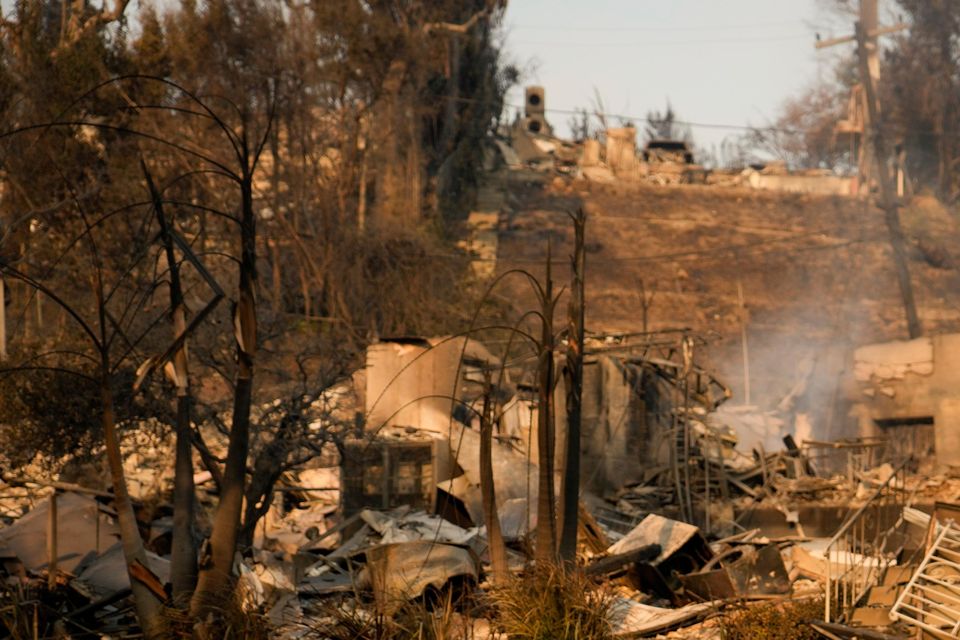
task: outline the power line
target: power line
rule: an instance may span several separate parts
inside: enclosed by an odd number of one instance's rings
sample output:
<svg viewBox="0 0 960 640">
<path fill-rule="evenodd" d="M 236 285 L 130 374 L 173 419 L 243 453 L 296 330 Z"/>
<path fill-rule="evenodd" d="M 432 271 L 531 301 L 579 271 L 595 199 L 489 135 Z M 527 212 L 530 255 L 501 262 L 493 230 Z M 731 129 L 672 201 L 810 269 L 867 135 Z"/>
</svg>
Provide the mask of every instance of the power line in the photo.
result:
<svg viewBox="0 0 960 640">
<path fill-rule="evenodd" d="M 694 128 L 723 130 L 790 135 L 805 135 L 805 130 L 769 125 L 758 126 L 721 123 L 712 123 L 673 119 L 671 122 L 676 125 Z M 615 119 L 626 122 L 636 122 L 654 124 L 663 121 L 643 116 L 606 112 L 601 112 L 586 108 L 573 109 L 551 108 L 546 108 L 542 111 L 563 115 L 580 115 L 584 113 L 610 119 Z M 884 131 L 893 131 L 899 134 L 912 134 L 920 136 L 955 138 L 960 138 L 960 133 L 939 133 L 931 129 L 919 129 L 898 126 L 894 124 L 877 126 Z M 504 101 L 501 105 L 522 112 L 525 106 Z M 489 101 L 465 98 L 457 98 L 461 101 L 486 104 L 493 103 Z"/>
<path fill-rule="evenodd" d="M 723 123 L 713 123 L 674 119 L 670 122 L 676 125 L 694 128 L 790 135 L 805 135 L 805 130 L 771 125 L 758 126 Z M 651 124 L 659 123 L 662 120 L 636 115 L 608 112 L 601 112 L 587 108 L 568 109 L 547 107 L 542 109 L 544 112 L 562 115 L 580 115 L 585 113 L 589 116 L 595 116 L 627 122 L 635 122 Z M 878 127 L 886 131 L 892 131 L 900 135 L 907 134 L 932 137 L 960 138 L 960 133 L 939 133 L 931 129 L 921 129 L 902 127 L 895 124 L 886 124 Z M 523 112 L 525 105 L 505 101 L 499 102 L 494 100 L 442 95 L 437 98 L 468 104 L 499 106 Z"/>
<path fill-rule="evenodd" d="M 759 126 L 713 123 L 708 123 L 673 119 L 672 123 L 677 125 L 698 128 L 733 130 L 756 132 L 780 133 L 792 135 L 804 134 L 803 130 L 772 126 Z M 579 115 L 585 112 L 589 115 L 624 121 L 652 123 L 660 121 L 643 116 L 599 111 L 584 108 L 578 109 L 546 108 L 541 110 L 545 112 L 563 115 Z M 504 101 L 500 102 L 487 99 L 481 99 L 458 96 L 438 96 L 438 99 L 449 100 L 466 104 L 497 106 L 513 109 L 521 112 L 525 109 L 524 105 Z"/>
<path fill-rule="evenodd" d="M 588 260 L 593 264 L 614 263 L 676 262 L 699 261 L 717 259 L 727 260 L 732 255 L 757 254 L 764 255 L 774 252 L 763 251 L 772 247 L 779 253 L 797 253 L 809 251 L 829 250 L 842 248 L 864 243 L 885 242 L 885 240 L 866 236 L 822 244 L 801 244 L 789 247 L 789 243 L 809 238 L 827 236 L 830 232 L 841 230 L 825 228 L 804 233 L 783 237 L 702 249 L 693 249 L 684 251 L 630 256 L 592 257 Z M 473 262 L 496 262 L 510 264 L 543 264 L 544 260 L 540 258 L 469 258 Z M 569 263 L 566 258 L 556 258 L 550 264 L 565 265 Z M 462 256 L 445 255 L 433 255 L 437 257 L 460 258 Z"/>
<path fill-rule="evenodd" d="M 757 126 L 700 122 L 679 120 L 672 120 L 673 124 L 695 128 L 747 131 L 751 131 L 788 134 L 792 135 L 803 134 L 802 130 L 771 126 Z M 586 109 L 576 109 L 544 108 L 545 112 L 566 115 L 579 115 L 585 111 L 590 115 L 595 115 L 610 119 L 617 119 L 623 121 L 650 123 L 658 122 L 657 120 L 642 116 L 605 112 L 599 112 Z M 504 102 L 505 107 L 522 110 L 526 107 L 522 105 Z M 472 102 L 486 102 L 481 100 L 461 99 Z"/>
<path fill-rule="evenodd" d="M 630 256 L 593 257 L 588 260 L 593 264 L 618 263 L 681 262 L 728 259 L 732 256 L 747 255 L 766 255 L 773 254 L 765 249 L 793 241 L 798 238 L 786 238 L 773 240 L 678 252 Z M 793 246 L 776 246 L 777 253 L 799 253 L 809 251 L 829 250 L 843 248 L 858 244 L 884 241 L 879 239 L 864 237 L 826 244 L 812 244 Z M 476 262 L 497 262 L 509 264 L 544 264 L 544 259 L 524 258 L 493 258 L 470 260 Z M 567 259 L 551 260 L 551 264 L 564 265 L 569 264 Z M 819 235 L 815 232 L 803 236 Z"/>
<path fill-rule="evenodd" d="M 591 47 L 602 48 L 629 47 L 651 47 L 708 45 L 729 44 L 749 44 L 761 42 L 776 42 L 786 40 L 806 40 L 810 38 L 810 34 L 797 34 L 772 37 L 767 36 L 748 38 L 731 38 L 684 40 L 666 40 L 652 41 L 640 39 L 628 42 L 597 42 L 543 41 L 534 42 L 526 41 L 511 41 L 513 45 L 534 46 Z"/>
<path fill-rule="evenodd" d="M 666 32 L 715 31 L 764 28 L 780 26 L 798 26 L 798 20 L 746 24 L 710 25 L 678 27 L 660 26 L 574 26 L 573 27 L 556 25 L 529 25 L 519 24 L 507 25 L 511 29 L 538 31 L 597 31 L 601 32 L 612 31 Z"/>
</svg>

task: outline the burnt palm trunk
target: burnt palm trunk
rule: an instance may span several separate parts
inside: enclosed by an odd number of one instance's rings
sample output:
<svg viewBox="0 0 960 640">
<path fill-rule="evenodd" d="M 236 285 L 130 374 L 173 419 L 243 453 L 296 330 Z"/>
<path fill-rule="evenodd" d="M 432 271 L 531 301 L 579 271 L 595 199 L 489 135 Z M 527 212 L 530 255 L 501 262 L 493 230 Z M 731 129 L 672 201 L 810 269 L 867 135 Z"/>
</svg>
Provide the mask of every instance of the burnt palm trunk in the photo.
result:
<svg viewBox="0 0 960 640">
<path fill-rule="evenodd" d="M 584 320 L 585 312 L 584 287 L 585 253 L 585 215 L 580 209 L 573 218 L 575 230 L 575 248 L 572 260 L 572 278 L 569 309 L 569 324 L 565 366 L 567 427 L 565 465 L 561 493 L 562 507 L 561 520 L 562 526 L 559 552 L 562 560 L 575 561 L 578 529 L 580 477 L 580 446 L 583 373 Z"/>
<path fill-rule="evenodd" d="M 546 279 L 541 302 L 541 324 L 542 328 L 539 359 L 538 404 L 538 449 L 539 459 L 536 552 L 537 563 L 550 564 L 556 560 L 556 510 L 554 480 L 555 443 L 553 405 L 554 354 L 553 333 L 553 313 L 554 303 L 552 287 L 551 260 L 550 250 L 548 246 L 547 256 Z"/>
<path fill-rule="evenodd" d="M 480 469 L 480 485 L 485 523 L 487 530 L 494 585 L 503 585 L 508 575 L 508 563 L 505 544 L 502 536 L 496 499 L 492 462 L 492 449 L 493 427 L 490 375 L 488 371 L 486 378 L 481 420 Z"/>
</svg>

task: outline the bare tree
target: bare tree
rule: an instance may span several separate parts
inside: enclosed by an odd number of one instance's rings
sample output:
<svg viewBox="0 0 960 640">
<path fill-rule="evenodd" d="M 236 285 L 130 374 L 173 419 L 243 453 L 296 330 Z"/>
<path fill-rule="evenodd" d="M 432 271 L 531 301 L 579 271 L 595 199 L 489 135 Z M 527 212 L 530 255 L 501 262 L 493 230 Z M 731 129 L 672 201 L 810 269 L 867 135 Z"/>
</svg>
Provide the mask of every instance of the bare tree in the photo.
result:
<svg viewBox="0 0 960 640">
<path fill-rule="evenodd" d="M 79 206 L 73 212 L 79 228 L 73 243 L 67 243 L 70 256 L 78 264 L 86 263 L 85 278 L 90 297 L 82 297 L 75 303 L 37 278 L 29 276 L 7 259 L 0 259 L 0 270 L 6 277 L 16 280 L 41 293 L 70 319 L 80 331 L 84 350 L 74 355 L 87 366 L 79 369 L 38 363 L 47 360 L 44 353 L 33 357 L 29 363 L 13 368 L 18 371 L 42 368 L 70 372 L 95 384 L 99 393 L 100 420 L 107 463 L 110 473 L 123 550 L 138 618 L 147 638 L 163 638 L 162 606 L 165 599 L 162 583 L 150 570 L 126 483 L 120 447 L 115 406 L 115 389 L 117 372 L 142 345 L 153 323 L 143 323 L 140 313 L 154 286 L 137 277 L 138 267 L 147 253 L 148 243 L 129 238 L 137 247 L 129 262 L 121 258 L 117 263 L 109 250 L 109 226 L 124 209 L 93 217 Z M 49 354 L 56 361 L 64 352 L 55 351 Z M 113 274 L 119 274 L 119 278 L 111 281 Z"/>
</svg>

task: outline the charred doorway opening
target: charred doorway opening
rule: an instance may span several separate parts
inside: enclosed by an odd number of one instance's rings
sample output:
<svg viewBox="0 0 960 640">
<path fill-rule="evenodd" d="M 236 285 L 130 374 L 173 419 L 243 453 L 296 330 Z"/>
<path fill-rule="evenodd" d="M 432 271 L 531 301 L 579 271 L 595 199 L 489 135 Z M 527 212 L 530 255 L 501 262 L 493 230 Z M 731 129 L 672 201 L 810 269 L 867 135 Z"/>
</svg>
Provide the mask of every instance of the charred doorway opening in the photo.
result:
<svg viewBox="0 0 960 640">
<path fill-rule="evenodd" d="M 932 416 L 921 416 L 917 417 L 874 419 L 881 435 L 887 440 L 887 459 L 893 461 L 912 460 L 920 465 L 935 459 L 935 433 L 934 420 Z"/>
</svg>

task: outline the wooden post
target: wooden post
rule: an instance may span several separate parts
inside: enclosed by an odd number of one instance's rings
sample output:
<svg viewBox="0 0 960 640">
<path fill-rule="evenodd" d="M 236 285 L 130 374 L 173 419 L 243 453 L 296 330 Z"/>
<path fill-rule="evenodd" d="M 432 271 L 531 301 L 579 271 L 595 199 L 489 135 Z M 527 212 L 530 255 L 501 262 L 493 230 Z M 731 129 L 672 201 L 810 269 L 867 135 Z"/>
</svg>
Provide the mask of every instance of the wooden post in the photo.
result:
<svg viewBox="0 0 960 640">
<path fill-rule="evenodd" d="M 7 359 L 6 332 L 6 314 L 5 309 L 6 305 L 5 294 L 5 285 L 2 277 L 0 277 L 0 361 Z"/>
<path fill-rule="evenodd" d="M 367 197 L 368 161 L 366 146 L 366 133 L 362 129 L 358 142 L 358 147 L 361 159 L 360 175 L 358 189 L 357 220 L 358 229 L 361 233 L 365 231 L 366 223 Z"/>
<path fill-rule="evenodd" d="M 39 291 L 35 291 L 35 300 L 36 322 L 38 336 L 41 336 L 44 323 L 43 310 L 43 293 Z"/>
<path fill-rule="evenodd" d="M 48 588 L 52 591 L 56 587 L 57 575 L 58 539 L 57 491 L 56 490 L 50 495 L 48 514 L 47 541 L 48 563 Z"/>
<path fill-rule="evenodd" d="M 737 281 L 738 305 L 740 310 L 741 330 L 741 339 L 743 370 L 744 398 L 744 405 L 751 405 L 750 371 L 749 366 L 749 355 L 747 333 L 747 321 L 742 283 L 739 277 Z"/>
</svg>

